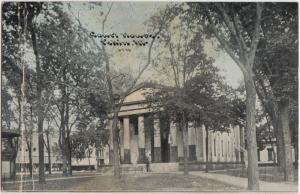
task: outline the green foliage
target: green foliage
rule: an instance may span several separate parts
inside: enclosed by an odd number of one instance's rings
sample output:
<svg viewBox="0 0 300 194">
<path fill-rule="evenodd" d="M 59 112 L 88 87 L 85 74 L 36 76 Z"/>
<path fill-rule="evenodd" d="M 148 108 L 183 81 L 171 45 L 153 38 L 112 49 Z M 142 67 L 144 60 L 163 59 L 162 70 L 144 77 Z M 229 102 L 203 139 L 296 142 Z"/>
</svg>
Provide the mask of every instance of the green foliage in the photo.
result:
<svg viewBox="0 0 300 194">
<path fill-rule="evenodd" d="M 165 23 L 161 36 L 160 41 L 162 48 L 158 48 L 159 54 L 153 67 L 164 74 L 170 82 L 173 81 L 175 87 L 169 86 L 156 85 L 152 86 L 153 90 L 147 94 L 151 107 L 158 109 L 163 106 L 164 114 L 168 114 L 171 118 L 176 119 L 178 123 L 184 114 L 189 121 L 196 121 L 200 124 L 204 124 L 211 129 L 220 130 L 225 129 L 231 124 L 237 124 L 244 125 L 245 113 L 245 105 L 243 101 L 240 97 L 237 92 L 224 83 L 224 79 L 219 73 L 219 69 L 212 65 L 213 60 L 206 55 L 204 48 L 205 38 L 203 34 L 204 30 L 186 9 L 190 11 L 194 8 L 188 8 L 185 3 L 175 6 L 171 12 L 172 14 Z M 197 2 L 197 7 L 200 6 Z"/>
<path fill-rule="evenodd" d="M 72 157 L 77 158 L 75 159 L 81 160 L 85 158 L 90 157 L 92 153 L 96 148 L 100 148 L 101 146 L 106 144 L 108 140 L 108 131 L 100 128 L 103 126 L 99 126 L 91 125 L 89 127 L 85 129 L 81 129 L 77 131 L 71 135 L 72 149 Z"/>
<path fill-rule="evenodd" d="M 276 108 L 279 101 L 290 101 L 289 112 L 290 125 L 293 136 L 292 141 L 297 145 L 298 123 L 298 54 L 298 5 L 295 3 L 267 3 L 265 6 L 264 17 L 262 21 L 262 27 L 263 35 L 257 49 L 255 64 L 255 71 L 257 88 L 257 92 L 261 101 L 265 111 L 276 124 L 278 115 Z"/>
<path fill-rule="evenodd" d="M 89 36 L 89 32 L 71 18 L 70 12 L 66 12 L 64 3 L 55 2 L 47 3 L 23 3 L 5 2 L 2 7 L 2 68 L 3 76 L 6 78 L 4 91 L 5 95 L 2 110 L 6 109 L 7 114 L 1 116 L 7 120 L 12 121 L 9 110 L 14 113 L 15 118 L 18 114 L 18 110 L 11 107 L 20 97 L 20 91 L 22 80 L 22 71 L 21 67 L 24 62 L 25 64 L 26 99 L 27 103 L 25 113 L 25 117 L 27 125 L 32 124 L 29 119 L 32 110 L 34 118 L 43 113 L 43 117 L 55 122 L 49 122 L 52 130 L 56 123 L 55 130 L 60 127 L 60 120 L 66 128 L 71 130 L 74 125 L 78 130 L 86 129 L 90 123 L 97 123 L 97 131 L 104 129 L 104 121 L 107 115 L 107 99 L 105 77 L 103 70 L 101 53 L 93 43 Z M 37 85 L 42 89 L 42 100 L 43 108 L 42 113 L 38 111 L 37 100 Z M 58 113 L 61 110 L 62 104 L 69 107 L 68 119 L 62 119 Z M 25 48 L 24 53 L 34 58 L 30 60 L 25 60 L 23 53 L 21 53 L 21 47 Z M 34 45 L 32 44 L 33 34 L 36 36 L 36 51 L 34 54 Z M 107 136 L 101 135 L 96 135 L 102 142 L 106 142 Z M 37 76 L 36 65 L 38 61 L 41 69 L 40 75 Z M 25 25 L 27 28 L 27 32 L 24 36 L 20 36 L 25 30 Z M 64 91 L 67 95 L 67 99 L 61 97 Z M 26 12 L 28 13 L 27 17 L 24 16 Z M 35 118 L 31 120 L 36 123 Z M 19 10 L 21 15 L 18 17 Z M 32 129 L 32 125 L 28 128 Z"/>
<path fill-rule="evenodd" d="M 263 36 L 258 47 L 258 51 L 256 55 L 256 64 L 255 69 L 256 75 L 264 78 L 267 84 L 272 90 L 277 100 L 289 98 L 298 99 L 298 57 L 298 14 L 297 16 L 298 7 L 296 3 L 269 3 L 265 5 L 265 17 L 262 24 Z"/>
</svg>

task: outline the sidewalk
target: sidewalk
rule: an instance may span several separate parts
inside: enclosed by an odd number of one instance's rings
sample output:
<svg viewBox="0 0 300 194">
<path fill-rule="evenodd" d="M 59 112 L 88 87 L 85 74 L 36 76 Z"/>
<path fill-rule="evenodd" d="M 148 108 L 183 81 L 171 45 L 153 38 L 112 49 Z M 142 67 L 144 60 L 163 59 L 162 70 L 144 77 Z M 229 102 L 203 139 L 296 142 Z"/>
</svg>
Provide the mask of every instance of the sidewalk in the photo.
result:
<svg viewBox="0 0 300 194">
<path fill-rule="evenodd" d="M 240 187 L 246 190 L 247 190 L 247 178 L 244 178 L 226 175 L 222 174 L 210 173 L 206 173 L 202 171 L 191 171 L 190 174 L 193 175 L 198 176 L 202 178 L 212 179 L 215 180 L 225 183 L 230 184 L 235 186 Z M 284 182 L 278 183 L 279 182 L 274 183 L 270 182 L 260 181 L 260 190 L 258 191 L 282 191 L 297 192 L 298 190 L 298 188 L 297 183 Z"/>
</svg>

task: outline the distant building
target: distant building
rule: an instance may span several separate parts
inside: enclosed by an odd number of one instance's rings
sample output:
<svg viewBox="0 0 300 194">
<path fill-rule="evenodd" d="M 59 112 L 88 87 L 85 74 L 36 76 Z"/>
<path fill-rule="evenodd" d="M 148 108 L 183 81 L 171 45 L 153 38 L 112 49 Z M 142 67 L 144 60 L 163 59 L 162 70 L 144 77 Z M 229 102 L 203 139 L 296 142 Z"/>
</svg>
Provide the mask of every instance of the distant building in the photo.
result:
<svg viewBox="0 0 300 194">
<path fill-rule="evenodd" d="M 270 165 L 276 163 L 278 163 L 278 158 L 277 151 L 276 140 L 275 138 L 271 141 L 273 142 L 266 142 L 263 150 L 257 150 L 258 164 L 261 165 Z M 292 148 L 292 159 L 295 163 L 296 159 L 295 154 L 295 150 L 296 149 Z M 273 148 L 272 146 L 273 143 Z M 274 153 L 273 151 L 274 148 Z M 275 156 L 274 154 L 275 152 Z"/>
<path fill-rule="evenodd" d="M 53 135 L 49 135 L 49 140 L 51 155 L 51 165 L 52 171 L 58 171 L 62 170 L 62 159 L 60 150 L 58 146 L 58 135 L 56 134 L 51 134 Z M 97 163 L 96 150 L 94 150 L 90 158 L 85 158 L 81 160 L 78 160 L 74 158 L 72 158 L 72 169 L 77 170 L 89 169 L 90 166 L 93 170 L 97 168 Z M 17 171 L 26 170 L 28 171 L 29 165 L 29 158 L 28 149 L 26 145 L 24 154 L 22 156 L 21 147 L 19 147 L 18 153 L 16 161 Z M 36 172 L 38 171 L 39 160 L 38 147 L 38 135 L 35 133 L 33 133 L 32 138 L 32 155 L 33 171 Z M 46 147 L 44 147 L 44 157 L 45 169 L 47 172 L 50 166 L 49 165 L 48 155 Z M 21 164 L 22 164 L 25 163 L 25 168 L 27 169 L 21 169 Z"/>
<path fill-rule="evenodd" d="M 13 173 L 16 169 L 14 168 L 16 168 L 13 161 L 13 153 L 12 142 L 13 138 L 16 138 L 21 135 L 17 132 L 9 131 L 2 129 L 1 134 L 1 174 L 2 180 L 6 178 L 12 178 L 13 174 Z"/>
</svg>

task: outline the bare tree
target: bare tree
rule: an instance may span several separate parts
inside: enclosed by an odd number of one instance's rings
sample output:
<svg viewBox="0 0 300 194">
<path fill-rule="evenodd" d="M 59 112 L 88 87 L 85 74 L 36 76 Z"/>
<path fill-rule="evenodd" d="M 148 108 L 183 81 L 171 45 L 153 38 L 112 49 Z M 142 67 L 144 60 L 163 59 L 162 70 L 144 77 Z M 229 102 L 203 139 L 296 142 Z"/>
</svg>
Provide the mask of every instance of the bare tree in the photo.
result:
<svg viewBox="0 0 300 194">
<path fill-rule="evenodd" d="M 103 43 L 100 47 L 93 38 L 93 41 L 95 46 L 98 50 L 104 60 L 105 66 L 105 74 L 110 106 L 111 117 L 109 118 L 112 122 L 111 129 L 112 141 L 113 145 L 110 146 L 111 152 L 109 153 L 113 153 L 113 157 L 114 175 L 120 177 L 121 172 L 120 169 L 120 147 L 118 139 L 119 135 L 118 122 L 118 115 L 121 108 L 125 99 L 130 92 L 134 89 L 137 83 L 145 71 L 151 64 L 152 52 L 153 45 L 156 39 L 154 38 L 150 42 L 147 54 L 147 58 L 145 64 L 141 66 L 140 70 L 137 74 L 133 79 L 129 85 L 121 95 L 116 95 L 116 88 L 114 88 L 113 79 L 112 74 L 113 70 L 111 66 L 111 59 Z M 154 21 L 160 24 L 155 26 L 160 26 L 156 29 L 156 32 L 151 36 L 156 37 L 160 34 L 164 24 L 164 20 L 166 19 L 169 9 L 166 9 L 164 12 L 163 17 L 156 21 Z M 108 11 L 104 15 L 101 25 L 102 25 L 102 34 L 106 33 L 105 32 L 105 28 L 107 20 L 111 11 L 113 7 L 113 2 L 109 6 Z M 76 18 L 81 28 L 82 26 L 79 17 Z"/>
</svg>

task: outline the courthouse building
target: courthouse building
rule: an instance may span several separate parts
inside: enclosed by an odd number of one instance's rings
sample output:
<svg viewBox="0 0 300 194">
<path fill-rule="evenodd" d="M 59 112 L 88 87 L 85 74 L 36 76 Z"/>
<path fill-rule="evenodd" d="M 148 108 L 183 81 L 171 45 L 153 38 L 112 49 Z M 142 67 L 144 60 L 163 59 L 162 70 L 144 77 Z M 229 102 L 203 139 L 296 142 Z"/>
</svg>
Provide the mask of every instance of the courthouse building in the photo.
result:
<svg viewBox="0 0 300 194">
<path fill-rule="evenodd" d="M 121 164 L 146 164 L 146 154 L 150 159 L 150 163 L 178 163 L 183 161 L 183 133 L 178 124 L 172 121 L 166 116 L 161 116 L 160 112 L 150 108 L 145 97 L 150 90 L 149 88 L 142 88 L 131 93 L 127 96 L 119 113 L 119 120 L 118 125 L 120 129 L 120 139 L 119 137 L 120 146 Z M 208 148 L 206 149 L 206 131 L 205 126 L 200 123 L 194 122 L 188 122 L 188 160 L 201 163 L 206 161 L 208 155 L 208 161 L 214 163 L 242 163 L 245 156 L 245 150 L 244 129 L 237 126 L 230 126 L 228 131 L 222 133 L 217 129 L 208 131 Z M 112 140 L 111 121 L 110 123 L 110 139 L 109 146 L 106 150 L 106 155 L 110 155 L 110 160 L 112 160 L 112 155 L 113 145 Z M 105 165 L 110 161 L 106 159 Z"/>
</svg>

